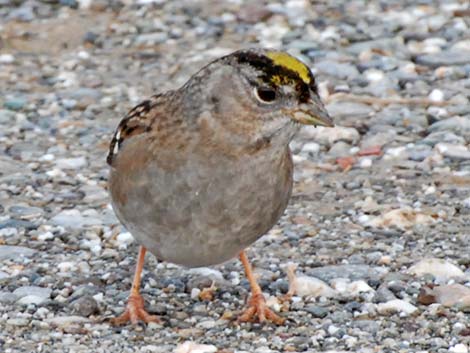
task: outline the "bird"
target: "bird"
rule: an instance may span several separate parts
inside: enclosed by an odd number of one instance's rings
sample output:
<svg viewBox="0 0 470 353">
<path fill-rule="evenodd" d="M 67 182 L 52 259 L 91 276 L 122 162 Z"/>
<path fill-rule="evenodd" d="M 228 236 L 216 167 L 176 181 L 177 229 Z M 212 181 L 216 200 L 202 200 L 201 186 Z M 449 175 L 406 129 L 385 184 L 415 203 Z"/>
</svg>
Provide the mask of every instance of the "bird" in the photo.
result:
<svg viewBox="0 0 470 353">
<path fill-rule="evenodd" d="M 284 51 L 261 48 L 241 49 L 214 60 L 198 71 L 180 88 L 151 96 L 133 108 L 120 122 L 111 140 L 107 159 L 110 169 L 108 185 L 113 209 L 117 217 L 140 245 L 134 277 L 127 304 L 123 313 L 111 320 L 115 324 L 160 322 L 160 318 L 147 312 L 139 289 L 146 251 L 150 252 L 159 260 L 191 268 L 217 265 L 238 257 L 242 264 L 251 289 L 251 295 L 247 301 L 247 307 L 237 319 L 241 322 L 270 322 L 281 325 L 285 319 L 269 308 L 244 250 L 270 230 L 284 213 L 291 195 L 293 184 L 293 163 L 289 144 L 302 125 L 333 127 L 334 123 L 322 103 L 312 71 L 305 63 Z"/>
</svg>

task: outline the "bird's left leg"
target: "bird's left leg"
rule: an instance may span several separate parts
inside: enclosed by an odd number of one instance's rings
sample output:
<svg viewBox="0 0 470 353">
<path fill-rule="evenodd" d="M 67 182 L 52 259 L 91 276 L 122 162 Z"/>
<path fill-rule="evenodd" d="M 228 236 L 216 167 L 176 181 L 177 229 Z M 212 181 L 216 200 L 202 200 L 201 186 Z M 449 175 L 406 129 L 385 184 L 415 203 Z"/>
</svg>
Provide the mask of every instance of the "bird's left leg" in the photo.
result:
<svg viewBox="0 0 470 353">
<path fill-rule="evenodd" d="M 279 316 L 266 306 L 266 301 L 259 285 L 254 277 L 251 265 L 246 255 L 245 251 L 242 251 L 239 256 L 245 270 L 246 275 L 251 287 L 251 296 L 248 303 L 248 307 L 239 318 L 238 321 L 243 322 L 250 322 L 257 321 L 261 322 L 270 321 L 276 324 L 284 324 L 285 319 Z"/>
</svg>

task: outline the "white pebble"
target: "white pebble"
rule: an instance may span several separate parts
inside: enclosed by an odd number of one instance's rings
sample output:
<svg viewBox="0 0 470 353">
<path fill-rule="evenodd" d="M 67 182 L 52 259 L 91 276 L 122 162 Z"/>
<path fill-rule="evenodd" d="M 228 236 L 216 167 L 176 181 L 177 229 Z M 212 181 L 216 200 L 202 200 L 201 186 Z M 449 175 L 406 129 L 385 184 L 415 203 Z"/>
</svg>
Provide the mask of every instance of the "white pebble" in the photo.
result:
<svg viewBox="0 0 470 353">
<path fill-rule="evenodd" d="M 199 288 L 193 288 L 191 291 L 191 299 L 198 299 L 199 297 L 199 295 L 201 291 Z"/>
<path fill-rule="evenodd" d="M 301 297 L 305 296 L 320 297 L 332 297 L 336 296 L 336 291 L 327 284 L 319 279 L 314 277 L 304 276 L 295 276 L 295 270 L 297 266 L 293 264 L 289 264 L 287 267 L 287 274 L 289 282 L 289 295 L 297 295 Z"/>
<path fill-rule="evenodd" d="M 75 263 L 71 262 L 62 262 L 57 265 L 59 272 L 64 272 L 62 273 L 69 272 L 74 266 L 75 268 Z"/>
<path fill-rule="evenodd" d="M 43 241 L 51 239 L 55 238 L 54 237 L 54 236 L 52 232 L 46 232 L 41 234 L 37 236 L 38 240 Z"/>
<path fill-rule="evenodd" d="M 443 91 L 442 91 L 438 89 L 434 89 L 428 96 L 431 101 L 438 102 L 442 102 L 444 99 L 444 95 Z"/>
<path fill-rule="evenodd" d="M 3 54 L 1 55 L 0 56 L 0 63 L 3 64 L 10 64 L 14 62 L 15 61 L 15 57 L 11 54 Z"/>
<path fill-rule="evenodd" d="M 397 299 L 393 300 L 391 300 L 385 303 L 381 303 L 377 305 L 377 310 L 380 314 L 384 314 L 403 313 L 408 315 L 414 313 L 417 309 L 415 306 L 403 300 Z"/>
<path fill-rule="evenodd" d="M 129 232 L 121 232 L 116 238 L 116 240 L 120 247 L 122 246 L 122 247 L 126 248 L 129 244 L 133 243 L 134 239 L 131 233 Z"/>
<path fill-rule="evenodd" d="M 302 152 L 309 153 L 307 154 L 315 155 L 319 153 L 320 149 L 320 145 L 316 143 L 312 142 L 308 143 L 306 143 L 302 148 Z"/>
<path fill-rule="evenodd" d="M 449 348 L 449 352 L 456 353 L 468 353 L 468 349 L 466 345 L 459 343 L 461 344 L 457 344 L 454 346 Z"/>
<path fill-rule="evenodd" d="M 174 353 L 213 353 L 217 352 L 218 348 L 213 345 L 198 344 L 194 342 L 188 341 L 178 345 L 173 352 Z"/>
<path fill-rule="evenodd" d="M 359 166 L 362 168 L 370 168 L 372 165 L 372 159 L 370 158 L 361 158 L 359 162 Z"/>
<path fill-rule="evenodd" d="M 464 272 L 456 266 L 442 259 L 434 258 L 428 258 L 420 261 L 411 267 L 408 272 L 416 276 L 422 276 L 426 274 L 430 274 L 438 279 L 442 280 L 446 280 L 455 277 L 460 277 L 464 276 Z"/>
</svg>

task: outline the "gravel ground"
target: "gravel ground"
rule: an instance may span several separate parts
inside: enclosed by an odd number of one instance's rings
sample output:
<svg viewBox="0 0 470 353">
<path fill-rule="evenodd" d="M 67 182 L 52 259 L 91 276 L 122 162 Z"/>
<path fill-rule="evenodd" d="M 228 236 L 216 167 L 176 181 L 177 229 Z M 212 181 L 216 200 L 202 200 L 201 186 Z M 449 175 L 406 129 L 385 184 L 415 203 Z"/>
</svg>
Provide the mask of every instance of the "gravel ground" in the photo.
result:
<svg viewBox="0 0 470 353">
<path fill-rule="evenodd" d="M 469 352 L 470 339 L 470 117 L 470 9 L 466 0 L 373 1 L 357 0 L 313 1 L 294 0 L 269 3 L 236 1 L 88 0 L 0 0 L 0 297 L 0 352 L 173 352 L 177 353 L 240 352 Z M 234 323 L 250 292 L 239 261 L 208 269 L 189 270 L 147 258 L 142 290 L 150 310 L 163 318 L 163 325 L 111 327 L 106 321 L 123 310 L 134 270 L 137 246 L 112 214 L 106 189 L 108 169 L 104 160 L 109 139 L 120 118 L 141 99 L 156 92 L 177 87 L 209 60 L 239 48 L 256 46 L 282 48 L 300 57 L 314 69 L 323 99 L 338 126 L 333 129 L 305 128 L 292 144 L 296 166 L 296 184 L 290 206 L 277 226 L 248 250 L 270 304 L 289 320 L 282 326 Z M 278 301 L 290 288 L 294 295 L 289 302 Z"/>
</svg>

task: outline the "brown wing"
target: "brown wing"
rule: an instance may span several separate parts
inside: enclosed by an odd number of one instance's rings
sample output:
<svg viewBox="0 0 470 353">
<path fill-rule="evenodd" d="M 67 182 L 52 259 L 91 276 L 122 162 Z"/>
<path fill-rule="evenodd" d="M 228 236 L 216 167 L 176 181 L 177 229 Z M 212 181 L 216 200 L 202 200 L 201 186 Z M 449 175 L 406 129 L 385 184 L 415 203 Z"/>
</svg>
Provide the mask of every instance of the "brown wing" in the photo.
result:
<svg viewBox="0 0 470 353">
<path fill-rule="evenodd" d="M 125 141 L 133 136 L 145 133 L 151 131 L 156 114 L 154 114 L 154 108 L 160 104 L 163 95 L 156 95 L 140 103 L 131 110 L 129 112 L 121 121 L 118 126 L 111 141 L 107 158 L 107 163 L 111 166 L 122 145 Z"/>
</svg>

